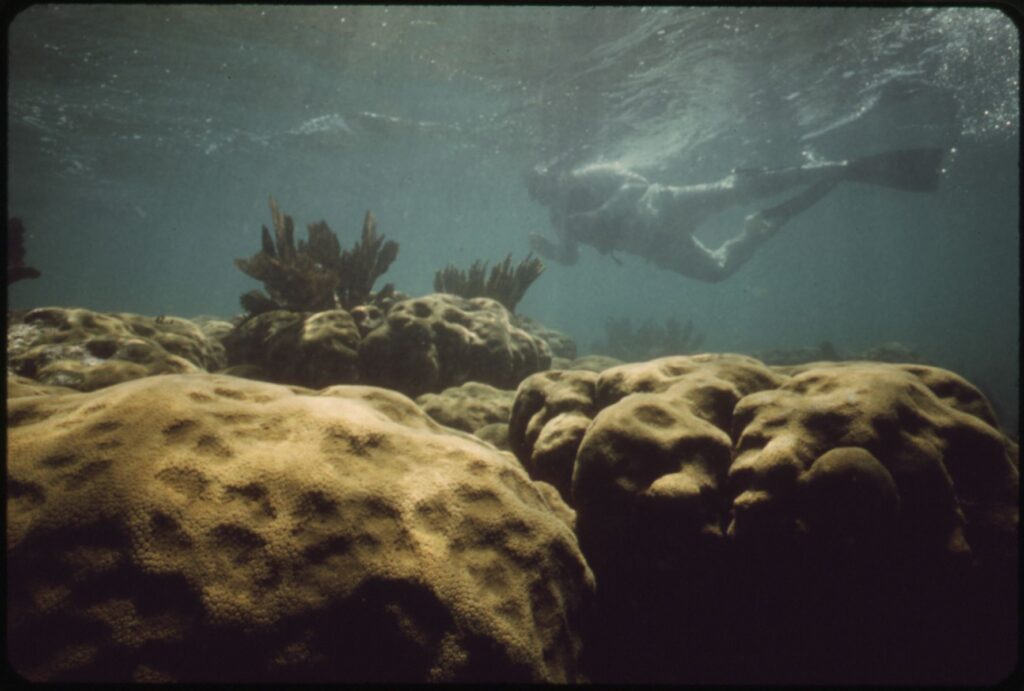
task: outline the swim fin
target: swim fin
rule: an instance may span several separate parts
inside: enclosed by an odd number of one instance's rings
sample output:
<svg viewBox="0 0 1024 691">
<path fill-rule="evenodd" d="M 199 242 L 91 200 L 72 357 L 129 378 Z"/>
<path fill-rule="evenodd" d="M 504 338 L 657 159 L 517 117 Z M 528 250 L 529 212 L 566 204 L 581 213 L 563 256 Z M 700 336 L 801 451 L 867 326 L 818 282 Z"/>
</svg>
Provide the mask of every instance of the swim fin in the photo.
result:
<svg viewBox="0 0 1024 691">
<path fill-rule="evenodd" d="M 847 180 L 885 186 L 902 190 L 926 192 L 935 191 L 938 187 L 943 159 L 945 153 L 942 148 L 929 147 L 900 150 L 855 159 L 849 162 L 845 178 Z"/>
</svg>

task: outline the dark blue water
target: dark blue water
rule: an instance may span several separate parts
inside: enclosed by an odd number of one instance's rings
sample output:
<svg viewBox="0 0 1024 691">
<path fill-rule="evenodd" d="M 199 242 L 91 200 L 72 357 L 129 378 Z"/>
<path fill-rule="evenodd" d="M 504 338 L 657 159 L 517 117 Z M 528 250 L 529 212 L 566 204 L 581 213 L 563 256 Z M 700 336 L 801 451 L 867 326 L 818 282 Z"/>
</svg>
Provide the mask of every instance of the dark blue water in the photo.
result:
<svg viewBox="0 0 1024 691">
<path fill-rule="evenodd" d="M 585 353 L 611 317 L 693 320 L 710 350 L 754 352 L 831 342 L 844 353 L 895 340 L 981 384 L 1016 428 L 1018 369 L 1018 34 L 1009 18 L 992 8 L 695 8 L 91 6 L 49 5 L 24 10 L 9 27 L 9 215 L 22 216 L 29 231 L 27 261 L 44 276 L 11 286 L 10 306 L 70 305 L 149 314 L 237 314 L 239 295 L 258 286 L 231 262 L 256 253 L 271 194 L 299 225 L 325 218 L 347 246 L 356 239 L 364 211 L 373 209 L 379 230 L 402 246 L 387 279 L 409 294 L 430 293 L 434 272 L 446 264 L 526 255 L 528 232 L 550 232 L 546 211 L 529 199 L 521 181 L 524 170 L 539 162 L 621 161 L 660 183 L 691 183 L 716 179 L 735 167 L 792 165 L 819 158 L 846 158 L 906 146 L 939 145 L 948 151 L 945 177 L 937 194 L 915 194 L 853 184 L 842 186 L 793 222 L 729 281 L 712 286 L 657 269 L 643 260 L 623 255 L 620 264 L 585 247 L 577 267 L 550 266 L 520 305 L 520 311 L 574 337 Z M 713 217 L 697 236 L 712 246 L 736 232 L 749 207 Z"/>
</svg>

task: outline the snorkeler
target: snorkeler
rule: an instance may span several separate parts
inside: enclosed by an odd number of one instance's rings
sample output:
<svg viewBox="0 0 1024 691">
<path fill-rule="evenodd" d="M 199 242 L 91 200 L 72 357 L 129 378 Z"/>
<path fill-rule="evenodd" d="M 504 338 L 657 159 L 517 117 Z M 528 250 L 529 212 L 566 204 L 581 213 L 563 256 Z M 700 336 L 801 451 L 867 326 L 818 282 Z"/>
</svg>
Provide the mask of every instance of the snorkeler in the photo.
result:
<svg viewBox="0 0 1024 691">
<path fill-rule="evenodd" d="M 944 151 L 938 148 L 921 148 L 890 152 L 848 161 L 813 163 L 791 168 L 736 170 L 718 182 L 681 186 L 652 183 L 644 177 L 617 164 L 599 163 L 560 173 L 539 166 L 527 174 L 526 184 L 532 198 L 548 206 L 558 242 L 531 233 L 531 248 L 544 258 L 572 265 L 578 260 L 578 243 L 591 245 L 604 255 L 618 250 L 645 258 L 663 268 L 700 280 L 716 283 L 729 277 L 748 261 L 762 244 L 775 235 L 789 219 L 816 203 L 841 181 L 854 181 L 913 191 L 933 191 L 937 188 Z M 742 231 L 713 251 L 694 237 L 695 230 L 711 215 L 730 207 L 805 185 L 809 187 L 786 201 L 746 216 Z"/>
</svg>

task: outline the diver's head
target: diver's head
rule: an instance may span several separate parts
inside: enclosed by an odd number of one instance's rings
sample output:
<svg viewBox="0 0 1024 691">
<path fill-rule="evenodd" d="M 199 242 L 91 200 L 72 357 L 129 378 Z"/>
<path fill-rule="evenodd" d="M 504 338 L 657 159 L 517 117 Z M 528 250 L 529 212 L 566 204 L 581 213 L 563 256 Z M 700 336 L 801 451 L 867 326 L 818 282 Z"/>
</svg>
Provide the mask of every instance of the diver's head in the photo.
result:
<svg viewBox="0 0 1024 691">
<path fill-rule="evenodd" d="M 557 174 L 549 166 L 541 164 L 533 167 L 524 173 L 524 183 L 531 198 L 543 204 L 549 204 L 555 199 Z"/>
</svg>

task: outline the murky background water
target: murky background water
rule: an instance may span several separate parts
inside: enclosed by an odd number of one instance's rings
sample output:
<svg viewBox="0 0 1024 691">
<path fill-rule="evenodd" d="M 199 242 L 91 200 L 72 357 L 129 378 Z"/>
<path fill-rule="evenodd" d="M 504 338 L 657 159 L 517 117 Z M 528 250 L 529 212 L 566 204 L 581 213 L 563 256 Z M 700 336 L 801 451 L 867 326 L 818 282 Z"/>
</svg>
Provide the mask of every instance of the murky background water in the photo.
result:
<svg viewBox="0 0 1024 691">
<path fill-rule="evenodd" d="M 1017 430 L 1019 303 L 1018 217 L 1019 43 L 1012 21 L 992 8 L 674 8 L 158 6 L 44 6 L 28 8 L 10 24 L 8 213 L 25 219 L 29 263 L 43 276 L 10 287 L 10 307 L 57 305 L 149 314 L 238 314 L 238 295 L 259 286 L 231 262 L 256 253 L 271 194 L 299 225 L 325 218 L 347 247 L 355 241 L 366 209 L 402 248 L 386 279 L 410 295 L 431 292 L 434 272 L 447 264 L 526 256 L 528 232 L 550 232 L 546 210 L 528 199 L 522 173 L 539 162 L 619 161 L 664 184 L 716 180 L 734 167 L 794 165 L 817 158 L 848 158 L 906 146 L 937 145 L 949 151 L 944 181 L 936 194 L 913 194 L 854 184 L 842 186 L 791 224 L 728 282 L 708 286 L 623 254 L 621 265 L 587 248 L 573 268 L 550 264 L 518 310 L 574 337 L 585 354 L 611 317 L 692 320 L 709 350 L 753 353 L 829 342 L 846 353 L 895 340 L 980 385 L 994 401 L 1008 427 Z M 714 217 L 697 235 L 712 246 L 735 233 L 749 207 Z"/>
</svg>

